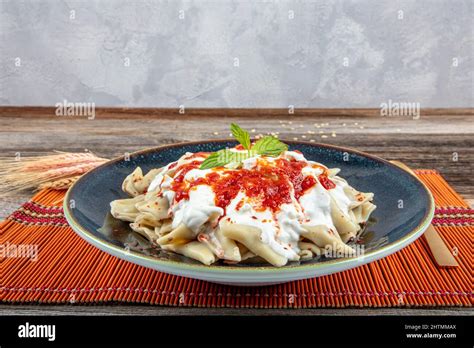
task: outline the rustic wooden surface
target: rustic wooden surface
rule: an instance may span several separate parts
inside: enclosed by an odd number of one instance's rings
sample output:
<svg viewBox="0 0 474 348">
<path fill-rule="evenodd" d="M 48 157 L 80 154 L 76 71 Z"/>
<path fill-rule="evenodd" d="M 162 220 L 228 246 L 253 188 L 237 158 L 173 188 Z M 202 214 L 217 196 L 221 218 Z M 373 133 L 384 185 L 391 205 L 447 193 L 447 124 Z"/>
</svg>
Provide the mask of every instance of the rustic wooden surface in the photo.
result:
<svg viewBox="0 0 474 348">
<path fill-rule="evenodd" d="M 260 133 L 278 132 L 281 139 L 312 141 L 351 147 L 374 154 L 389 160 L 399 160 L 413 168 L 433 168 L 438 170 L 446 179 L 472 206 L 474 202 L 473 164 L 474 160 L 474 109 L 446 109 L 422 110 L 420 119 L 415 120 L 406 116 L 380 117 L 375 109 L 313 110 L 296 111 L 294 115 L 287 115 L 285 110 L 257 111 L 254 118 L 250 110 L 187 110 L 184 115 L 174 111 L 158 110 L 116 110 L 98 110 L 95 119 L 90 120 L 81 116 L 54 116 L 54 109 L 40 108 L 0 108 L 0 147 L 2 156 L 14 156 L 18 152 L 23 156 L 49 153 L 53 150 L 70 151 L 81 151 L 87 149 L 101 156 L 110 158 L 149 147 L 178 142 L 229 137 L 229 122 L 236 122 L 256 135 Z M 184 314 L 189 309 L 125 306 L 36 306 L 0 305 L 0 314 L 51 314 L 57 311 L 62 313 L 119 314 L 138 312 L 161 315 Z M 404 309 L 340 309 L 325 310 L 302 310 L 278 311 L 278 313 L 304 314 L 315 313 L 359 315 L 396 314 L 406 313 Z M 0 199 L 0 218 L 4 218 L 31 196 L 28 192 Z M 194 309 L 191 313 L 216 314 L 228 313 L 269 315 L 277 312 L 273 310 L 241 310 L 219 309 L 214 310 Z M 447 314 L 472 313 L 470 309 L 444 308 L 437 310 L 412 309 L 410 313 L 419 314 Z"/>
</svg>

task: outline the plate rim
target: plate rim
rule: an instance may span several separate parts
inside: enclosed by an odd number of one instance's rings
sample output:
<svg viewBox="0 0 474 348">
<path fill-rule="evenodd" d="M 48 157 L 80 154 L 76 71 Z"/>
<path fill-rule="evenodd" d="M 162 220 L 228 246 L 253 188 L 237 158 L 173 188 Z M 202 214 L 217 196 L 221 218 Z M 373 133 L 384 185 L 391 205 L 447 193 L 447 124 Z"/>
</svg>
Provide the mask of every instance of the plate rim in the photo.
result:
<svg viewBox="0 0 474 348">
<path fill-rule="evenodd" d="M 270 273 L 291 275 L 303 271 L 319 271 L 328 268 L 354 264 L 348 269 L 383 258 L 400 250 L 420 237 L 430 224 L 435 212 L 434 198 L 428 188 L 418 177 L 413 175 L 408 171 L 395 165 L 389 161 L 377 156 L 351 148 L 336 145 L 304 141 L 284 140 L 289 145 L 296 144 L 307 145 L 313 147 L 321 147 L 356 154 L 382 163 L 409 175 L 419 183 L 424 190 L 429 202 L 429 209 L 419 224 L 401 238 L 378 249 L 367 252 L 357 257 L 349 258 L 339 258 L 317 263 L 278 267 L 260 266 L 230 266 L 195 264 L 188 264 L 178 261 L 161 259 L 131 250 L 127 250 L 94 235 L 80 224 L 74 217 L 68 202 L 75 187 L 93 173 L 114 163 L 124 160 L 125 155 L 114 158 L 96 167 L 79 178 L 66 192 L 63 203 L 64 215 L 71 228 L 83 239 L 103 251 L 133 263 L 139 260 L 141 265 L 152 263 L 158 266 L 169 267 L 175 270 L 183 270 L 194 271 L 202 273 L 226 275 L 230 273 L 237 273 L 241 275 L 246 275 Z M 169 148 L 198 145 L 209 143 L 237 142 L 233 138 L 228 138 L 222 139 L 210 139 L 161 145 L 132 152 L 128 156 L 133 157 Z"/>
</svg>

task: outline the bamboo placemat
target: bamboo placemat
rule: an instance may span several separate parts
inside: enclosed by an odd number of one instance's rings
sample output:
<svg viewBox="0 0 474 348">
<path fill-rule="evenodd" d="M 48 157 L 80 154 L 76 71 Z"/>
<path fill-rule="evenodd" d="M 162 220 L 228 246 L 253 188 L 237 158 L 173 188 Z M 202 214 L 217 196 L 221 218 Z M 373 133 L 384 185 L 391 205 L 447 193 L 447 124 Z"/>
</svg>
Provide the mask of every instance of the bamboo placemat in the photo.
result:
<svg viewBox="0 0 474 348">
<path fill-rule="evenodd" d="M 455 256 L 460 266 L 456 268 L 438 268 L 433 261 L 425 240 L 421 238 L 402 250 L 388 257 L 357 268 L 328 276 L 265 287 L 231 287 L 165 274 L 118 259 L 90 245 L 74 233 L 65 220 L 61 206 L 65 191 L 42 190 L 0 224 L 1 268 L 0 301 L 12 303 L 73 303 L 80 304 L 125 302 L 183 306 L 222 307 L 287 308 L 343 307 L 446 306 L 473 306 L 473 258 L 474 212 L 435 170 L 416 170 L 417 174 L 433 193 L 437 208 L 433 224 Z M 36 258 L 19 254 L 25 246 L 38 246 Z"/>
</svg>

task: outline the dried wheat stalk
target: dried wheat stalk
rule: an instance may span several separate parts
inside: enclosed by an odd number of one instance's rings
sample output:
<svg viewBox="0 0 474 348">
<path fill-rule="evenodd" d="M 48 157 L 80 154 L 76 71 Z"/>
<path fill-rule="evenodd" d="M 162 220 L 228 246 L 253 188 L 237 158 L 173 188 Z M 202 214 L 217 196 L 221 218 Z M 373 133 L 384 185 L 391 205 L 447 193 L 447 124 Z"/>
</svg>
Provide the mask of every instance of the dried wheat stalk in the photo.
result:
<svg viewBox="0 0 474 348">
<path fill-rule="evenodd" d="M 63 190 L 67 189 L 80 178 L 80 174 L 76 176 L 70 177 L 52 181 L 43 183 L 38 186 L 37 190 L 49 189 L 58 190 Z"/>
<path fill-rule="evenodd" d="M 58 152 L 51 155 L 13 158 L 11 157 L 0 157 L 0 196 L 14 193 L 19 191 L 39 189 L 45 187 L 66 187 L 66 179 L 71 180 L 75 177 L 78 177 L 101 164 L 107 161 L 107 159 L 99 157 L 90 152 L 84 153 L 76 153 Z"/>
</svg>

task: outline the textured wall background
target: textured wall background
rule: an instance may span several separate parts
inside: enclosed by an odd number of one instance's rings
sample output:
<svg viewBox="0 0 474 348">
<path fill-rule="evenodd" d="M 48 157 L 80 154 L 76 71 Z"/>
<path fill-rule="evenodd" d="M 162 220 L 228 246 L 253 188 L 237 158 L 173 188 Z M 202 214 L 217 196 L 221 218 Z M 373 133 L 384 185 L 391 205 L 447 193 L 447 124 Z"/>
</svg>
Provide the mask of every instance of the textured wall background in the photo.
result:
<svg viewBox="0 0 474 348">
<path fill-rule="evenodd" d="M 314 107 L 376 107 L 389 100 L 421 103 L 422 107 L 473 107 L 473 0 L 361 1 L 221 1 L 50 1 L 0 1 L 0 105 L 52 105 L 65 99 L 75 102 L 94 102 L 98 105 L 113 106 L 175 107 L 182 104 L 188 107 Z"/>
</svg>

